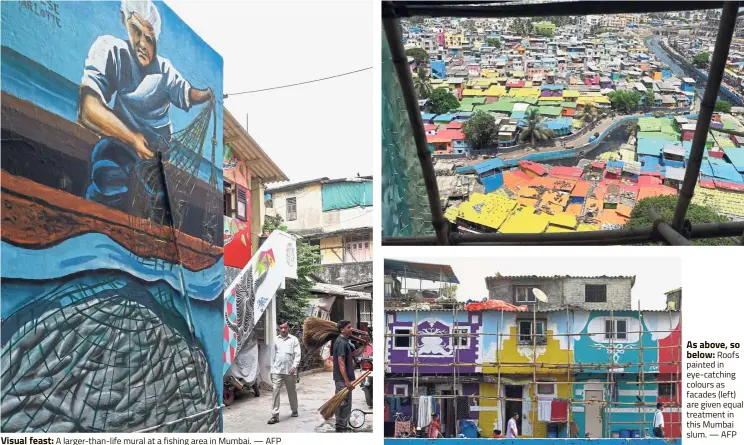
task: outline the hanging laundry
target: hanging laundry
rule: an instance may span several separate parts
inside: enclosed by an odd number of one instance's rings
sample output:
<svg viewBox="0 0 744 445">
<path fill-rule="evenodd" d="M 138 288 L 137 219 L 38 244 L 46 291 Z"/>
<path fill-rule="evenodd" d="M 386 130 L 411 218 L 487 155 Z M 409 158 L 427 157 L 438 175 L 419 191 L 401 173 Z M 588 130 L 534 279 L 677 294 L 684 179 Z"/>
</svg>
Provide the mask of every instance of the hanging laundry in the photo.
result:
<svg viewBox="0 0 744 445">
<path fill-rule="evenodd" d="M 428 425 L 431 421 L 433 400 L 433 396 L 419 396 L 419 402 L 417 424 L 418 428 L 423 428 Z"/>
<path fill-rule="evenodd" d="M 551 401 L 551 422 L 566 422 L 566 418 L 567 414 L 568 404 L 567 400 L 555 399 Z"/>
<path fill-rule="evenodd" d="M 552 404 L 552 400 L 538 400 L 538 421 L 549 422 L 551 421 Z"/>
</svg>

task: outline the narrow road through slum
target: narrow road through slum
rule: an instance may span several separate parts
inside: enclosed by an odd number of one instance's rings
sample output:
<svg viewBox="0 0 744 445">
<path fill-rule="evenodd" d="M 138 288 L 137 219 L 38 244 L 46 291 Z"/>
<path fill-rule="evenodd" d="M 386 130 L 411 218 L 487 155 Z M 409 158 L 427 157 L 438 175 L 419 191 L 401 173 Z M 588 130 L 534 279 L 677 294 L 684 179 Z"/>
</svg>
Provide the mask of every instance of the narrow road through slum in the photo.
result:
<svg viewBox="0 0 744 445">
<path fill-rule="evenodd" d="M 298 394 L 299 416 L 295 418 L 290 417 L 291 412 L 286 392 L 283 388 L 280 398 L 280 408 L 279 423 L 269 426 L 267 422 L 271 416 L 272 400 L 271 390 L 263 390 L 258 398 L 252 395 L 245 395 L 239 398 L 230 406 L 224 408 L 223 421 L 223 432 L 228 433 L 237 433 L 262 431 L 267 433 L 276 432 L 306 433 L 335 432 L 335 419 L 332 417 L 326 422 L 318 412 L 318 408 L 334 395 L 335 389 L 331 372 L 321 372 L 312 374 L 301 376 L 297 389 Z M 352 409 L 359 409 L 371 413 L 371 409 L 367 408 L 361 388 L 356 388 L 352 394 Z M 356 432 L 372 432 L 372 415 L 368 414 L 364 425 Z"/>
</svg>

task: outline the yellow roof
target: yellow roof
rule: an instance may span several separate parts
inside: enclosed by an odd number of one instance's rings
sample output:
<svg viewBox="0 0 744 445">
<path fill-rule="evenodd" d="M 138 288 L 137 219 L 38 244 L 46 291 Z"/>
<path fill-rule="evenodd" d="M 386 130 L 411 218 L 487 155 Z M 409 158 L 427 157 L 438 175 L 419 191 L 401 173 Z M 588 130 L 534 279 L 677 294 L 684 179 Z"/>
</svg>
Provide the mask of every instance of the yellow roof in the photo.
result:
<svg viewBox="0 0 744 445">
<path fill-rule="evenodd" d="M 535 208 L 521 206 L 516 209 L 506 221 L 500 227 L 499 232 L 504 233 L 541 233 L 545 231 L 549 223 L 549 215 L 543 213 L 535 214 Z"/>
<path fill-rule="evenodd" d="M 458 217 L 466 221 L 494 229 L 498 229 L 511 212 L 517 205 L 516 200 L 511 199 L 502 191 L 486 195 L 478 193 L 472 194 L 469 200 L 461 204 L 458 209 Z M 478 211 L 473 207 L 482 203 Z"/>
<path fill-rule="evenodd" d="M 619 153 L 623 160 L 634 160 L 635 158 L 635 151 L 626 149 L 621 149 L 620 148 Z"/>
<path fill-rule="evenodd" d="M 577 224 L 576 217 L 570 214 L 564 213 L 559 213 L 550 216 L 550 224 L 552 225 L 559 226 L 572 229 L 576 228 Z"/>
<path fill-rule="evenodd" d="M 449 207 L 445 210 L 444 215 L 445 219 L 446 219 L 452 223 L 455 223 L 458 215 L 458 211 L 457 207 L 451 207 L 453 206 Z"/>
<path fill-rule="evenodd" d="M 430 83 L 433 84 L 439 84 L 444 82 L 443 79 L 430 79 Z"/>
<path fill-rule="evenodd" d="M 558 101 L 562 102 L 563 100 L 563 98 L 559 96 L 550 96 L 548 97 L 540 97 L 539 100 L 542 101 Z"/>
<path fill-rule="evenodd" d="M 510 88 L 510 95 L 513 95 L 515 97 L 533 97 L 537 98 L 540 96 L 540 92 L 539 88 L 530 87 L 526 88 Z"/>
<path fill-rule="evenodd" d="M 608 104 L 610 103 L 610 99 L 606 97 L 579 97 L 577 101 L 577 104 L 582 105 L 590 103 L 597 103 Z"/>
<path fill-rule="evenodd" d="M 555 226 L 551 224 L 552 225 L 549 225 L 546 231 L 546 233 L 569 232 L 574 232 L 574 230 L 563 227 Z"/>
<path fill-rule="evenodd" d="M 596 92 L 586 92 L 580 93 L 580 97 L 599 97 L 603 96 L 601 92 Z"/>
<path fill-rule="evenodd" d="M 578 232 L 582 232 L 593 231 L 599 230 L 599 226 L 597 225 L 582 223 L 578 225 L 577 230 Z"/>
<path fill-rule="evenodd" d="M 708 207 L 719 213 L 738 216 L 740 217 L 744 216 L 744 194 L 738 192 L 734 192 L 715 189 L 708 189 L 698 186 L 694 192 L 692 203 Z"/>
<path fill-rule="evenodd" d="M 483 79 L 477 81 L 477 85 L 480 86 L 485 87 L 489 87 L 492 83 L 496 82 L 494 80 L 490 79 Z"/>
<path fill-rule="evenodd" d="M 583 119 L 573 119 L 572 123 L 572 127 L 575 128 L 579 128 L 584 124 Z"/>
<path fill-rule="evenodd" d="M 461 92 L 463 97 L 470 96 L 483 96 L 484 94 L 483 90 L 477 89 L 465 89 Z"/>
<path fill-rule="evenodd" d="M 506 88 L 502 86 L 498 85 L 491 85 L 484 93 L 485 96 L 498 97 L 506 95 Z"/>
<path fill-rule="evenodd" d="M 580 94 L 578 91 L 570 90 L 564 90 L 563 93 L 562 97 L 565 98 L 569 97 L 572 98 L 577 98 L 581 95 Z"/>
</svg>

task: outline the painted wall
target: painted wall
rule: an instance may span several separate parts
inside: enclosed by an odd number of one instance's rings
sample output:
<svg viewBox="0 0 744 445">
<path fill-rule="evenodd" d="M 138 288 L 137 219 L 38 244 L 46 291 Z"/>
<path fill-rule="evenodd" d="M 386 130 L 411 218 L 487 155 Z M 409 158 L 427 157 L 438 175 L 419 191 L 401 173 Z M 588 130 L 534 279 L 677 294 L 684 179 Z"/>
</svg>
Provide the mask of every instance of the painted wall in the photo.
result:
<svg viewBox="0 0 744 445">
<path fill-rule="evenodd" d="M 481 313 L 461 311 L 455 317 L 452 311 L 419 311 L 417 317 L 415 312 L 387 312 L 386 317 L 386 329 L 388 334 L 393 334 L 396 328 L 408 328 L 413 329 L 414 325 L 418 326 L 417 333 L 422 336 L 418 338 L 418 369 L 421 374 L 453 374 L 454 368 L 453 363 L 475 363 L 481 347 L 481 340 L 480 336 L 482 319 Z M 386 362 L 394 364 L 389 367 L 389 372 L 398 373 L 412 373 L 415 352 L 413 348 L 407 349 L 395 348 L 392 336 L 386 339 Z M 468 328 L 471 334 L 477 334 L 470 337 L 468 345 L 458 348 L 453 345 L 453 338 L 445 335 L 452 333 L 453 327 Z M 478 372 L 476 366 L 458 366 L 458 373 L 469 373 Z M 444 336 L 438 338 L 439 333 Z"/>
<path fill-rule="evenodd" d="M 251 240 L 251 226 L 249 222 L 240 221 L 240 219 L 223 216 L 224 232 L 224 262 L 226 267 L 232 267 L 241 269 L 249 262 L 252 255 L 251 249 L 252 245 Z"/>
<path fill-rule="evenodd" d="M 107 431 L 215 432 L 220 430 L 223 307 L 222 170 L 222 59 L 165 5 L 157 1 L 143 17 L 152 24 L 159 15 L 161 25 L 153 63 L 130 53 L 119 2 L 49 2 L 10 2 L 2 6 L 2 285 L 2 432 L 44 432 Z M 149 150 L 162 150 L 170 200 L 166 200 L 159 164 L 144 150 L 108 137 L 111 121 L 94 106 L 109 108 Z M 175 235 L 165 214 L 169 201 L 174 214 Z M 175 248 L 174 234 L 178 239 L 180 256 Z"/>
<path fill-rule="evenodd" d="M 306 231 L 318 231 L 324 233 L 330 233 L 338 231 L 366 227 L 372 227 L 372 207 L 358 207 L 322 212 L 322 189 L 320 184 L 313 184 L 305 187 L 287 191 L 272 193 L 273 208 L 284 220 L 289 232 Z M 293 221 L 287 221 L 286 199 L 296 196 L 297 208 L 297 219 Z"/>
<path fill-rule="evenodd" d="M 343 263 L 344 256 L 343 245 L 343 236 L 332 236 L 330 237 L 320 239 L 321 264 L 336 264 Z"/>
</svg>

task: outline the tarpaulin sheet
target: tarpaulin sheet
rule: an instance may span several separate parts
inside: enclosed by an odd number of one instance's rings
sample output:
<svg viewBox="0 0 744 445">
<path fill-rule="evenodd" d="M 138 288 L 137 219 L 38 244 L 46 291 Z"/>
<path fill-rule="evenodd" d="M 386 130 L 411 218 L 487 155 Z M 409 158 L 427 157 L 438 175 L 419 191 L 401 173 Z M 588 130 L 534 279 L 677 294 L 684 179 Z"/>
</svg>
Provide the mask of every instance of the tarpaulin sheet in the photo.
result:
<svg viewBox="0 0 744 445">
<path fill-rule="evenodd" d="M 372 181 L 367 181 L 363 182 L 343 182 L 327 184 L 322 184 L 322 199 L 323 211 L 335 210 L 348 208 L 372 206 Z"/>
<path fill-rule="evenodd" d="M 526 312 L 528 309 L 526 305 L 522 305 L 518 306 L 513 305 L 501 300 L 488 300 L 484 302 L 475 302 L 466 304 L 463 308 L 467 311 L 494 310 L 498 310 L 514 312 Z"/>
</svg>

